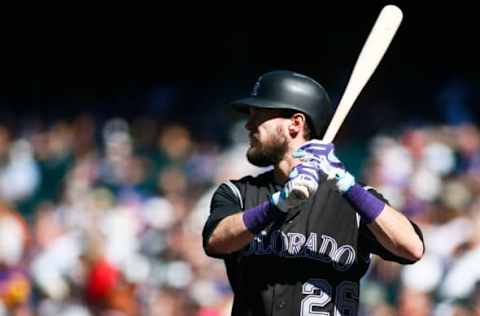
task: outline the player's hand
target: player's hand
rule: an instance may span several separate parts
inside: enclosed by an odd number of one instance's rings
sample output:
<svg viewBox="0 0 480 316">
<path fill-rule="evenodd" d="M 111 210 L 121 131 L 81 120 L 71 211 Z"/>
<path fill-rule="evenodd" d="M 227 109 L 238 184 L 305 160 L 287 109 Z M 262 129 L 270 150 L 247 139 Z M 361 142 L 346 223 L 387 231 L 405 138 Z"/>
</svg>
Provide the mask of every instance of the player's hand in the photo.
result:
<svg viewBox="0 0 480 316">
<path fill-rule="evenodd" d="M 331 143 L 325 143 L 319 140 L 312 140 L 299 147 L 293 154 L 294 158 L 300 159 L 304 163 L 308 163 L 315 166 L 316 170 L 325 174 L 328 180 L 334 179 L 336 183 L 337 187 L 340 192 L 346 192 L 349 188 L 355 184 L 355 179 L 345 168 L 344 164 L 336 157 L 334 150 L 334 145 Z"/>
<path fill-rule="evenodd" d="M 336 156 L 334 150 L 334 144 L 330 143 L 326 143 L 320 140 L 315 139 L 307 142 L 294 151 L 293 157 L 301 160 L 302 161 L 311 161 L 319 163 L 325 160 L 332 166 L 338 168 L 345 169 L 343 164 Z"/>
<path fill-rule="evenodd" d="M 318 172 L 315 167 L 311 162 L 305 162 L 296 166 L 289 175 L 289 179 L 283 188 L 283 189 L 273 194 L 271 198 L 272 203 L 281 211 L 286 212 L 290 209 L 298 206 L 305 202 L 309 197 L 313 196 L 317 189 L 319 177 Z"/>
</svg>

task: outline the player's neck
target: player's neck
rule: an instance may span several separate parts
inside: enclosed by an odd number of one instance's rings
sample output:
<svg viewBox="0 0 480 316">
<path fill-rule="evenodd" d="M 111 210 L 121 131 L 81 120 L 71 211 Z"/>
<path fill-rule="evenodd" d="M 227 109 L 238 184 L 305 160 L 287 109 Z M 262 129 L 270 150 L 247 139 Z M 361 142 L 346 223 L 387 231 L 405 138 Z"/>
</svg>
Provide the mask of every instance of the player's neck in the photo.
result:
<svg viewBox="0 0 480 316">
<path fill-rule="evenodd" d="M 288 179 L 288 176 L 291 171 L 295 165 L 294 165 L 290 162 L 285 160 L 281 160 L 275 167 L 273 171 L 274 179 L 275 183 L 282 184 L 286 183 Z"/>
</svg>

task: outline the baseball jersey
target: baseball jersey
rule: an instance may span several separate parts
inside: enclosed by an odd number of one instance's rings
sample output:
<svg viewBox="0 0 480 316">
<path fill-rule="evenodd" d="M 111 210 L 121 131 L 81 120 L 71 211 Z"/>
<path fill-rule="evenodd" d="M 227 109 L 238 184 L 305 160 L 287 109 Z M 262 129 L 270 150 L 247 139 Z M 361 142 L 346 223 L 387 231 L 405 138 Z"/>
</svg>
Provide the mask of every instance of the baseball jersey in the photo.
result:
<svg viewBox="0 0 480 316">
<path fill-rule="evenodd" d="M 256 177 L 245 177 L 239 180 L 226 182 L 219 186 L 212 199 L 210 213 L 203 230 L 203 243 L 207 255 L 224 259 L 228 278 L 234 293 L 232 316 L 277 316 L 297 315 L 302 316 L 357 315 L 359 299 L 359 281 L 368 269 L 371 253 L 376 254 L 385 259 L 405 264 L 411 263 L 407 259 L 399 257 L 384 248 L 376 239 L 348 202 L 335 189 L 335 185 L 328 181 L 321 180 L 317 191 L 311 199 L 273 222 L 242 249 L 231 254 L 221 255 L 210 253 L 206 247 L 206 242 L 218 223 L 224 218 L 235 213 L 254 207 L 284 186 L 274 183 L 273 172 L 269 171 Z M 422 238 L 419 228 L 412 222 L 417 233 Z M 385 201 L 375 190 L 370 191 Z"/>
</svg>

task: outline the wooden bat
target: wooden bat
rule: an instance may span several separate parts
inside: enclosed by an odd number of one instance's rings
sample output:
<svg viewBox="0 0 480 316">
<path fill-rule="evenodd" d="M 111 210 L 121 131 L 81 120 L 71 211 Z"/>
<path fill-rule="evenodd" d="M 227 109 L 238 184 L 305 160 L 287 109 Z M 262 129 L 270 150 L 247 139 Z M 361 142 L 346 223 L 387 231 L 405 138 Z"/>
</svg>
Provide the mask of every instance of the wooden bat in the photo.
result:
<svg viewBox="0 0 480 316">
<path fill-rule="evenodd" d="M 381 11 L 358 57 L 347 85 L 343 95 L 332 119 L 323 138 L 323 141 L 330 143 L 334 138 L 354 103 L 381 60 L 390 44 L 396 32 L 399 27 L 403 17 L 402 11 L 396 5 L 385 5 Z"/>
<path fill-rule="evenodd" d="M 358 57 L 343 95 L 322 140 L 325 142 L 331 143 L 357 98 L 380 62 L 389 46 L 403 18 L 403 13 L 397 6 L 391 5 L 385 5 L 382 9 Z M 291 192 L 300 198 L 305 199 L 309 198 L 309 193 L 306 187 L 299 186 Z"/>
</svg>

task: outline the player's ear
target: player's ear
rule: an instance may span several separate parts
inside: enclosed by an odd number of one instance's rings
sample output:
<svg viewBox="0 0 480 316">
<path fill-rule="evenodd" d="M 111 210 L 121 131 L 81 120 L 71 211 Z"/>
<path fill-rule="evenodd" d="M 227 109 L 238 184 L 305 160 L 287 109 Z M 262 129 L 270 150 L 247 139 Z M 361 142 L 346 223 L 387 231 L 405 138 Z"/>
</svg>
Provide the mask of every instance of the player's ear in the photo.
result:
<svg viewBox="0 0 480 316">
<path fill-rule="evenodd" d="M 288 127 L 290 135 L 293 137 L 297 136 L 298 134 L 302 132 L 306 123 L 306 118 L 304 114 L 300 113 L 294 113 L 291 117 L 289 127 Z"/>
</svg>

